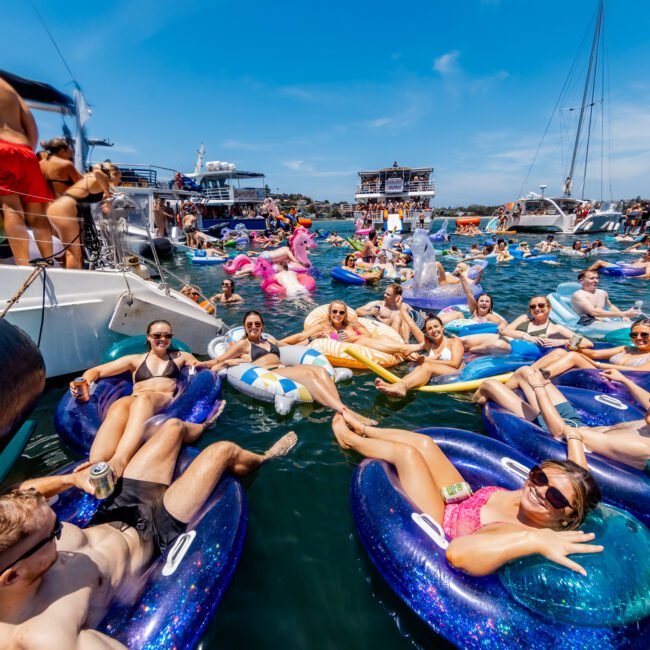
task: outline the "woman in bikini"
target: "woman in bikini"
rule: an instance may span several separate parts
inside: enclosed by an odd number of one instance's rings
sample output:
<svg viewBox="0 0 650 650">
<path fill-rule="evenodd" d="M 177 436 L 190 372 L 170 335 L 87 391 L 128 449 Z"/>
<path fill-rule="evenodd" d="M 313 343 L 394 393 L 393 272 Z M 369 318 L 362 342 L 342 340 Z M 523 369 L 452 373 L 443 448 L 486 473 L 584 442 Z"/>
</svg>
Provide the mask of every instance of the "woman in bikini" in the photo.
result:
<svg viewBox="0 0 650 650">
<path fill-rule="evenodd" d="M 643 318 L 634 322 L 630 332 L 631 346 L 617 346 L 613 348 L 599 349 L 586 349 L 575 351 L 557 349 L 535 362 L 532 367 L 545 370 L 550 379 L 574 368 L 607 370 L 614 369 L 635 372 L 650 371 L 650 318 Z"/>
<path fill-rule="evenodd" d="M 475 299 L 472 289 L 472 284 L 468 279 L 466 273 L 460 273 L 461 284 L 465 293 L 469 310 L 471 314 L 470 320 L 476 323 L 482 323 L 491 322 L 496 324 L 500 327 L 507 325 L 506 320 L 493 312 L 493 299 L 488 293 L 481 293 Z M 454 320 L 466 318 L 462 312 L 450 308 L 449 311 L 443 310 L 438 315 L 445 325 Z"/>
<path fill-rule="evenodd" d="M 108 162 L 93 166 L 92 172 L 87 173 L 60 195 L 47 209 L 47 216 L 50 223 L 65 248 L 65 268 L 71 268 L 82 269 L 83 263 L 81 240 L 81 225 L 85 219 L 91 219 L 90 204 L 97 203 L 108 197 L 111 192 L 111 188 L 119 184 L 121 180 L 121 174 L 118 168 Z"/>
<path fill-rule="evenodd" d="M 83 377 L 89 384 L 102 378 L 114 376 L 128 372 L 132 374 L 133 386 L 132 394 L 116 400 L 109 408 L 98 430 L 89 455 L 90 462 L 108 461 L 117 477 L 121 476 L 123 469 L 142 443 L 145 433 L 144 422 L 167 406 L 174 397 L 180 372 L 183 367 L 197 365 L 198 361 L 191 353 L 169 350 L 173 335 L 170 323 L 164 320 L 155 320 L 148 325 L 146 337 L 148 353 L 128 355 L 85 371 Z M 210 426 L 216 417 L 209 422 L 198 427 Z M 77 395 L 77 389 L 71 386 L 72 395 Z"/>
<path fill-rule="evenodd" d="M 427 384 L 434 377 L 447 375 L 456 372 L 462 366 L 464 351 L 463 346 L 458 338 L 450 338 L 444 335 L 444 325 L 438 316 L 428 315 L 424 325 L 424 332 L 420 331 L 411 317 L 408 308 L 403 306 L 401 310 L 403 318 L 409 326 L 416 339 L 423 347 L 423 354 L 413 358 L 420 366 L 405 376 L 398 382 L 393 384 L 386 382 L 379 378 L 375 379 L 375 386 L 380 392 L 393 397 L 404 397 L 408 391 Z"/>
<path fill-rule="evenodd" d="M 389 354 L 398 354 L 406 357 L 421 350 L 423 346 L 422 342 L 417 344 L 409 344 L 391 339 L 382 339 L 372 333 L 360 323 L 355 312 L 344 301 L 334 300 L 328 307 L 327 315 L 316 323 L 301 332 L 286 337 L 281 341 L 285 344 L 294 345 L 308 344 L 314 338 L 330 338 L 334 340 L 362 345 Z"/>
<path fill-rule="evenodd" d="M 520 316 L 500 330 L 499 334 L 489 333 L 472 335 L 461 337 L 466 352 L 477 354 L 518 354 L 520 346 L 517 341 L 525 341 L 535 344 L 541 348 L 567 347 L 571 346 L 574 332 L 563 326 L 550 322 L 550 302 L 545 296 L 540 295 L 531 297 L 529 305 L 529 313 Z M 586 338 L 582 338 L 578 344 L 580 348 L 593 347 L 593 343 Z"/>
<path fill-rule="evenodd" d="M 293 380 L 305 386 L 315 402 L 341 412 L 348 409 L 341 401 L 336 385 L 326 370 L 320 366 L 302 364 L 286 367 L 280 362 L 280 348 L 288 344 L 264 333 L 264 323 L 261 314 L 254 310 L 246 312 L 243 321 L 245 336 L 218 358 L 198 364 L 199 367 L 205 367 L 216 371 L 243 363 L 251 363 Z M 355 413 L 362 422 L 369 424 L 376 422 Z"/>
<path fill-rule="evenodd" d="M 537 554 L 586 576 L 586 570 L 568 556 L 578 553 L 595 553 L 603 550 L 602 546 L 587 543 L 594 539 L 594 534 L 575 530 L 600 500 L 600 489 L 587 468 L 582 442 L 577 435 L 568 433 L 567 461 L 545 461 L 531 471 L 522 489 L 511 491 L 492 486 L 483 487 L 467 499 L 458 503 L 446 504 L 441 495 L 442 488 L 465 481 L 462 475 L 429 436 L 399 429 L 388 429 L 365 425 L 348 413 L 334 416 L 332 428 L 339 445 L 344 449 L 351 449 L 366 457 L 383 460 L 394 465 L 402 488 L 416 509 L 431 516 L 441 525 L 451 542 L 446 553 L 448 562 L 468 574 L 479 576 L 490 574 L 511 560 L 529 555 Z"/>
<path fill-rule="evenodd" d="M 73 163 L 74 150 L 70 143 L 64 138 L 55 138 L 48 141 L 43 141 L 40 143 L 47 153 L 46 157 L 39 163 L 44 176 L 54 198 L 57 199 L 71 187 L 84 178 L 76 168 Z"/>
</svg>

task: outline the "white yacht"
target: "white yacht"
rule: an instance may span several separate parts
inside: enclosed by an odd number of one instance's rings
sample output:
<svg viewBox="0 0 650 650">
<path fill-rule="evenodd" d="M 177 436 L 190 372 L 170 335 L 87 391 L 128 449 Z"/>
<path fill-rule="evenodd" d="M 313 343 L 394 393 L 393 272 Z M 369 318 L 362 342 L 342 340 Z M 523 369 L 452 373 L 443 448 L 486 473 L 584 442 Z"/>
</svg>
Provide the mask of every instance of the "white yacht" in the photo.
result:
<svg viewBox="0 0 650 650">
<path fill-rule="evenodd" d="M 202 229 L 217 236 L 222 227 L 234 228 L 238 225 L 243 225 L 247 230 L 262 231 L 266 229 L 266 218 L 260 215 L 260 209 L 267 195 L 267 191 L 264 173 L 239 170 L 234 163 L 223 161 L 210 161 L 203 164 L 204 148 L 201 144 L 194 172 L 183 175 L 195 183 L 197 188 L 201 193 L 201 202 L 205 208 L 202 218 Z"/>
<path fill-rule="evenodd" d="M 403 167 L 395 164 L 391 167 L 375 170 L 358 172 L 359 182 L 355 194 L 356 202 L 366 205 L 368 210 L 355 209 L 354 216 L 358 219 L 371 219 L 372 228 L 382 230 L 387 229 L 405 232 L 414 231 L 418 226 L 430 230 L 432 219 L 432 209 L 430 204 L 435 195 L 432 167 Z M 406 201 L 413 203 L 418 202 L 420 207 L 408 209 L 393 206 Z"/>
<path fill-rule="evenodd" d="M 604 0 L 599 0 L 589 58 L 584 83 L 573 145 L 566 176 L 562 184 L 563 197 L 545 196 L 546 185 L 540 185 L 541 194 L 531 193 L 507 205 L 505 229 L 520 232 L 551 232 L 583 234 L 587 233 L 616 232 L 620 227 L 621 213 L 614 209 L 597 209 L 594 202 L 586 200 L 584 196 L 590 160 L 589 155 L 598 147 L 590 146 L 590 139 L 598 121 L 602 120 L 604 97 L 595 97 L 595 91 L 601 87 L 600 82 L 605 70 L 603 60 L 605 51 L 603 23 L 604 13 Z M 583 177 L 579 179 L 583 195 L 581 199 L 572 197 L 574 178 L 581 172 Z M 566 81 L 556 106 L 560 106 L 562 101 L 569 101 L 566 89 L 574 87 L 576 80 Z M 600 147 L 602 157 L 605 149 Z"/>
</svg>

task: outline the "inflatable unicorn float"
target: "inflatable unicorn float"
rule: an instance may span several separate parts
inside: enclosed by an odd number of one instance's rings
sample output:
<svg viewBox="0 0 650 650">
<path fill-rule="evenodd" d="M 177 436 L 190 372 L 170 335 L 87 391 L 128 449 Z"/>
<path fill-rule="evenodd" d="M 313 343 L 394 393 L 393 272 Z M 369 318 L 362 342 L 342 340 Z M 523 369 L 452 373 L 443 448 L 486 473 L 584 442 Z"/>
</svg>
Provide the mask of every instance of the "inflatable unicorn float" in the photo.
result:
<svg viewBox="0 0 650 650">
<path fill-rule="evenodd" d="M 281 262 L 288 262 L 288 269 L 300 274 L 308 273 L 312 266 L 309 257 L 308 250 L 318 248 L 313 238 L 316 234 L 310 234 L 304 227 L 297 227 L 289 239 L 289 246 L 284 246 L 261 254 L 258 259 L 268 260 L 272 265 Z M 227 273 L 252 274 L 257 263 L 245 254 L 240 254 L 224 265 L 224 269 Z M 258 275 L 262 275 L 261 268 Z"/>
</svg>

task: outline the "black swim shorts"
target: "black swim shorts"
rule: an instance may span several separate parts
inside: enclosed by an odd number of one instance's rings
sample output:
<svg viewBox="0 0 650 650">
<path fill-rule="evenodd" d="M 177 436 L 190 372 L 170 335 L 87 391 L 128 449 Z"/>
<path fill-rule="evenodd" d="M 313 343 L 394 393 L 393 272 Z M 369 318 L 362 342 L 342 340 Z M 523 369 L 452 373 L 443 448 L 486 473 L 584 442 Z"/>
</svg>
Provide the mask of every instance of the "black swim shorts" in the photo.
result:
<svg viewBox="0 0 650 650">
<path fill-rule="evenodd" d="M 120 522 L 125 525 L 135 528 L 143 541 L 153 541 L 157 553 L 163 553 L 186 529 L 188 525 L 173 517 L 166 509 L 162 499 L 168 486 L 158 483 L 126 478 L 121 478 L 116 483 L 114 492 L 102 503 L 88 524 L 90 526 L 113 522 Z"/>
<path fill-rule="evenodd" d="M 576 427 L 587 426 L 574 407 L 567 401 L 555 405 L 556 410 L 565 423 L 571 426 Z M 543 418 L 540 414 L 534 423 L 541 427 L 545 431 L 549 432 L 549 428 Z"/>
</svg>

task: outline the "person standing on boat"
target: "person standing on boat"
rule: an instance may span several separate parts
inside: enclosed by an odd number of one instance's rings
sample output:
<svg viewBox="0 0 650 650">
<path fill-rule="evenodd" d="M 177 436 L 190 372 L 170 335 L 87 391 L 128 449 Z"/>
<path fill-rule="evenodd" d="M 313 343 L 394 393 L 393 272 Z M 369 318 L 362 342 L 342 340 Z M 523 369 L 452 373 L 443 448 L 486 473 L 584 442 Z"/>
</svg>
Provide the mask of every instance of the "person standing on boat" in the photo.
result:
<svg viewBox="0 0 650 650">
<path fill-rule="evenodd" d="M 38 131 L 34 118 L 25 103 L 12 86 L 0 77 L 0 206 L 4 219 L 4 229 L 17 265 L 25 265 L 29 264 L 29 241 L 27 226 L 32 230 L 40 253 L 43 258 L 52 259 L 53 247 L 50 227 L 45 216 L 44 207 L 52 198 L 40 168 L 34 149 L 38 140 Z"/>
<path fill-rule="evenodd" d="M 42 172 L 51 191 L 53 198 L 57 199 L 66 192 L 66 190 L 82 179 L 82 176 L 73 164 L 74 149 L 67 139 L 59 137 L 46 141 L 41 141 L 41 145 L 47 153 L 45 158 L 39 162 Z"/>
<path fill-rule="evenodd" d="M 145 569 L 171 546 L 197 516 L 226 471 L 240 478 L 251 473 L 270 460 L 286 455 L 297 442 L 296 434 L 290 431 L 262 454 L 250 452 L 229 441 L 219 441 L 205 448 L 179 477 L 172 480 L 182 444 L 195 442 L 202 433 L 202 426 L 172 419 L 165 422 L 137 452 L 126 467 L 124 477 L 117 481 L 115 491 L 103 503 L 85 528 L 60 521 L 46 500 L 73 487 L 93 495 L 94 490 L 89 481 L 90 463 L 81 464 L 72 474 L 49 476 L 25 481 L 12 491 L 0 497 L 0 648 L 48 648 L 125 649 L 117 640 L 95 630 L 118 595 L 137 593 Z"/>
</svg>

